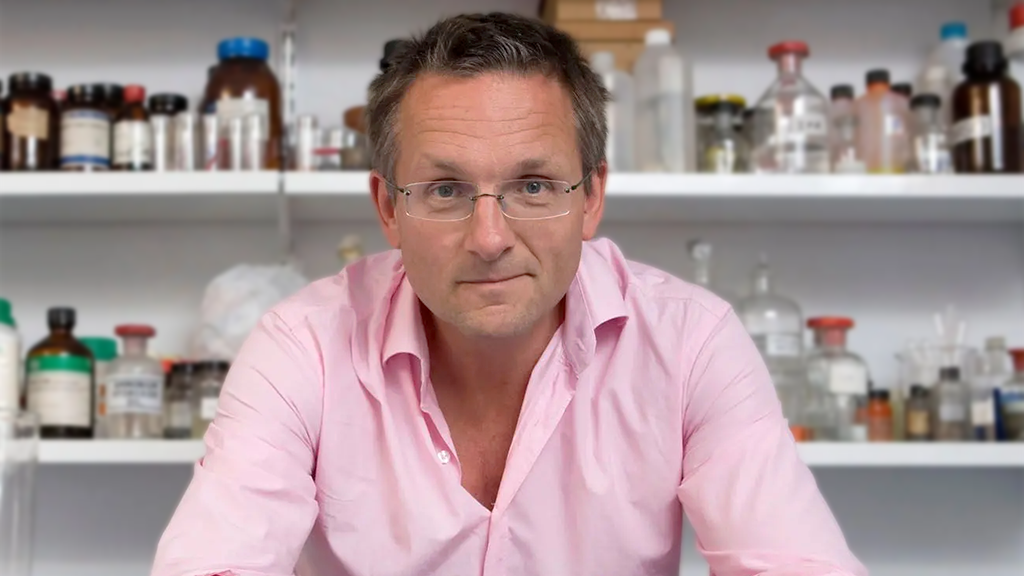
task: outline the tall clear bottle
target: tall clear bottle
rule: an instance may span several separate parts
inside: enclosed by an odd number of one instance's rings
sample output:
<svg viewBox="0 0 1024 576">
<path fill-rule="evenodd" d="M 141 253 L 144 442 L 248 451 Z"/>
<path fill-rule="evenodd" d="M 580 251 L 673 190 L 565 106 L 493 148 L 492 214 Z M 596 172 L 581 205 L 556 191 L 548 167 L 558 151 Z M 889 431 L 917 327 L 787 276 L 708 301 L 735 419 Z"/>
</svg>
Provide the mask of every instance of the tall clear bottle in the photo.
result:
<svg viewBox="0 0 1024 576">
<path fill-rule="evenodd" d="M 999 433 L 1000 439 L 1010 441 L 1024 441 L 1024 348 L 1017 348 L 1008 350 L 1013 364 L 1013 376 L 999 388 L 999 403 L 1001 427 Z"/>
<path fill-rule="evenodd" d="M 944 174 L 953 172 L 948 136 L 947 126 L 942 117 L 940 96 L 932 94 L 918 94 L 911 99 L 912 119 L 912 148 L 911 171 L 922 174 Z"/>
<path fill-rule="evenodd" d="M 647 32 L 645 40 L 646 47 L 634 66 L 637 102 L 636 131 L 636 162 L 642 172 L 693 172 L 696 163 L 695 134 L 691 71 L 689 65 L 672 45 L 670 32 L 665 29 L 655 29 Z"/>
<path fill-rule="evenodd" d="M 107 416 L 105 427 L 109 437 L 116 439 L 159 439 L 163 437 L 163 408 L 165 375 L 160 362 L 147 355 L 148 340 L 156 334 L 152 327 L 144 325 L 122 325 L 116 327 L 115 333 L 123 339 L 123 354 L 112 362 L 107 380 Z"/>
<path fill-rule="evenodd" d="M 772 285 L 772 274 L 765 258 L 763 257 L 753 273 L 753 287 L 751 295 L 739 301 L 737 305 L 737 313 L 761 354 L 774 378 L 790 378 L 803 372 L 802 313 L 796 302 L 775 292 Z"/>
<path fill-rule="evenodd" d="M 970 420 L 971 426 L 971 439 L 978 441 L 995 441 L 997 437 L 997 411 L 998 389 L 1007 381 L 1009 374 L 1006 366 L 1008 354 L 1004 338 L 1000 337 L 990 337 L 985 340 L 985 347 L 982 353 L 976 357 L 976 364 L 970 384 L 971 394 Z"/>
<path fill-rule="evenodd" d="M 824 413 L 823 434 L 830 440 L 863 442 L 867 440 L 867 429 L 866 412 L 869 388 L 868 370 L 865 361 L 859 356 L 846 350 L 847 332 L 854 326 L 853 319 L 845 317 L 818 317 L 808 319 L 807 326 L 813 331 L 815 347 L 807 356 L 807 374 L 812 387 L 830 394 L 834 402 L 833 414 Z"/>
<path fill-rule="evenodd" d="M 606 106 L 608 133 L 605 153 L 610 170 L 621 172 L 633 171 L 635 167 L 635 150 L 636 140 L 634 128 L 636 108 L 633 78 L 628 74 L 615 68 L 615 55 L 611 52 L 602 51 L 594 53 L 591 57 L 591 67 L 601 78 L 605 87 L 612 97 Z"/>
<path fill-rule="evenodd" d="M 905 172 L 909 163 L 909 113 L 907 99 L 901 95 L 892 92 L 890 88 L 890 76 L 887 70 L 870 70 L 866 75 L 867 92 L 857 100 L 856 109 L 858 120 L 858 153 L 863 160 L 869 173 L 891 174 Z"/>
<path fill-rule="evenodd" d="M 830 153 L 832 170 L 836 173 L 865 173 L 864 163 L 858 155 L 856 138 L 857 134 L 857 119 L 855 107 L 854 90 L 852 86 L 846 84 L 833 86 L 830 91 L 831 102 L 830 111 Z"/>
<path fill-rule="evenodd" d="M 754 116 L 753 159 L 753 171 L 761 173 L 826 173 L 830 171 L 828 113 L 828 100 L 802 76 L 802 61 L 810 55 L 806 42 L 788 41 L 773 45 L 768 52 L 770 58 L 776 62 L 779 76 L 757 103 Z"/>
</svg>

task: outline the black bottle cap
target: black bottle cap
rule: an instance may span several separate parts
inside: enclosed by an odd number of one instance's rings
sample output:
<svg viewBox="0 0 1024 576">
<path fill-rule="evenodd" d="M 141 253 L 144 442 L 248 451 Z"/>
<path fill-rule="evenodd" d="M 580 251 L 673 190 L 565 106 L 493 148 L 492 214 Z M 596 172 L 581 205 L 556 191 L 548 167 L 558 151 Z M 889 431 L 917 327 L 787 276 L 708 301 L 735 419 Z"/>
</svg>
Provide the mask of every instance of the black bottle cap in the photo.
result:
<svg viewBox="0 0 1024 576">
<path fill-rule="evenodd" d="M 66 98 L 69 103 L 82 103 L 98 105 L 104 103 L 105 92 L 102 84 L 78 84 L 68 87 L 66 94 Z"/>
<path fill-rule="evenodd" d="M 962 70 L 965 74 L 976 73 L 1000 73 L 1005 70 L 1007 64 L 1001 43 L 994 41 L 982 41 L 973 43 L 968 46 Z"/>
<path fill-rule="evenodd" d="M 64 329 L 71 329 L 75 326 L 76 320 L 76 312 L 74 308 L 66 307 L 55 307 L 48 309 L 47 313 L 48 325 L 51 329 L 61 328 Z"/>
<path fill-rule="evenodd" d="M 404 39 L 394 39 L 386 42 L 384 46 L 383 56 L 379 63 L 380 71 L 384 71 L 390 67 L 393 58 L 408 41 Z"/>
<path fill-rule="evenodd" d="M 177 362 L 172 365 L 171 370 L 171 375 L 193 375 L 199 371 L 199 364 L 195 362 Z"/>
<path fill-rule="evenodd" d="M 887 84 L 890 83 L 890 74 L 888 70 L 884 69 L 871 69 L 866 74 L 866 84 L 870 85 L 878 83 L 883 83 Z"/>
<path fill-rule="evenodd" d="M 830 94 L 831 100 L 844 99 L 854 99 L 854 89 L 852 85 L 846 84 L 841 84 L 839 85 L 835 85 L 831 87 Z"/>
<path fill-rule="evenodd" d="M 913 96 L 913 89 L 910 83 L 897 83 L 892 85 L 891 90 L 904 96 L 909 99 Z"/>
<path fill-rule="evenodd" d="M 958 381 L 960 378 L 960 371 L 959 367 L 950 366 L 940 368 L 939 375 L 940 380 L 947 381 Z"/>
<path fill-rule="evenodd" d="M 874 389 L 869 392 L 869 399 L 876 400 L 889 401 L 890 397 L 890 392 L 886 389 Z"/>
<path fill-rule="evenodd" d="M 924 386 L 916 383 L 911 385 L 910 389 L 910 393 L 911 397 L 919 398 L 923 397 L 927 397 L 929 393 L 928 389 Z"/>
<path fill-rule="evenodd" d="M 101 83 L 96 85 L 101 94 L 104 101 L 110 105 L 119 107 L 124 101 L 124 89 L 121 85 L 110 83 Z"/>
<path fill-rule="evenodd" d="M 227 372 L 230 367 L 230 363 L 222 360 L 206 360 L 197 363 L 199 370 L 208 371 Z"/>
<path fill-rule="evenodd" d="M 184 95 L 169 93 L 152 94 L 147 102 L 151 113 L 173 115 L 188 109 L 188 100 Z"/>
<path fill-rule="evenodd" d="M 48 93 L 52 91 L 52 80 L 50 76 L 44 74 L 33 72 L 19 72 L 10 75 L 8 81 L 8 87 L 11 92 L 22 91 L 38 91 Z"/>
<path fill-rule="evenodd" d="M 922 93 L 912 97 L 910 102 L 911 108 L 914 109 L 925 107 L 938 109 L 941 105 L 941 97 L 931 93 Z"/>
</svg>

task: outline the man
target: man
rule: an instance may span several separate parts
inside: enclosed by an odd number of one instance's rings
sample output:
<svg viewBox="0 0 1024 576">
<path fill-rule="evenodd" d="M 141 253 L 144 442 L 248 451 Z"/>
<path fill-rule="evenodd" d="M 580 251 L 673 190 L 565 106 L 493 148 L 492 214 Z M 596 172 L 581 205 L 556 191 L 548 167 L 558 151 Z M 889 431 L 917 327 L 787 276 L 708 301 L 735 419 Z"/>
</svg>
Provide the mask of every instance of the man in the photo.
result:
<svg viewBox="0 0 1024 576">
<path fill-rule="evenodd" d="M 285 576 L 291 574 L 352 575 L 668 576 L 678 574 L 682 513 L 688 514 L 714 575 L 863 575 L 806 467 L 801 463 L 766 370 L 734 312 L 715 296 L 657 270 L 627 261 L 609 240 L 592 241 L 603 212 L 606 179 L 604 107 L 607 95 L 568 37 L 532 19 L 494 14 L 448 18 L 408 45 L 372 84 L 368 112 L 373 153 L 372 194 L 384 234 L 397 250 L 369 257 L 308 288 L 269 313 L 241 351 L 222 391 L 219 412 L 206 437 L 207 451 L 159 547 L 153 576 Z"/>
</svg>

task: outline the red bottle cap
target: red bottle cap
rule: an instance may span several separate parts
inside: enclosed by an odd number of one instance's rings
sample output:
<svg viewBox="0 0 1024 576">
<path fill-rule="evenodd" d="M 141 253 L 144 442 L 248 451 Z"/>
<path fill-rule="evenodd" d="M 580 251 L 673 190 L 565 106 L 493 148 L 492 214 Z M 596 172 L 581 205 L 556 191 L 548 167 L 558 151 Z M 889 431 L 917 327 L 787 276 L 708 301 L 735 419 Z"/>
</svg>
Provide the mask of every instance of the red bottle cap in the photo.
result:
<svg viewBox="0 0 1024 576">
<path fill-rule="evenodd" d="M 127 85 L 124 89 L 124 99 L 126 103 L 136 103 L 145 101 L 146 91 L 142 85 Z"/>
<path fill-rule="evenodd" d="M 854 320 L 848 317 L 828 316 L 820 317 L 809 318 L 807 321 L 808 328 L 817 329 L 821 328 L 828 329 L 836 328 L 837 329 L 851 329 L 854 325 Z"/>
<path fill-rule="evenodd" d="M 1011 31 L 1024 26 L 1024 2 L 1018 2 L 1011 7 L 1009 14 L 1010 27 Z"/>
<path fill-rule="evenodd" d="M 796 54 L 805 57 L 809 57 L 809 47 L 804 41 L 788 40 L 776 44 L 770 47 L 768 51 L 769 57 L 773 59 L 777 58 L 784 54 Z"/>
<path fill-rule="evenodd" d="M 157 333 L 153 327 L 148 325 L 124 324 L 115 327 L 115 335 L 123 337 L 152 337 Z"/>
<path fill-rule="evenodd" d="M 1013 348 L 1008 350 L 1013 362 L 1015 371 L 1020 372 L 1024 372 L 1024 348 Z"/>
</svg>

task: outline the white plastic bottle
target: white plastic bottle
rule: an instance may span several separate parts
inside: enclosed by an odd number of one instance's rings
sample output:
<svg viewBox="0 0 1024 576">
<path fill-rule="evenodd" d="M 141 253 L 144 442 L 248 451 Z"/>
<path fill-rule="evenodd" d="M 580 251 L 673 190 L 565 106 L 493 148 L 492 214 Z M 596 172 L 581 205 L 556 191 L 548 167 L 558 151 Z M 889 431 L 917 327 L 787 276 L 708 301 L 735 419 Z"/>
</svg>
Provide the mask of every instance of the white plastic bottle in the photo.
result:
<svg viewBox="0 0 1024 576">
<path fill-rule="evenodd" d="M 945 120 L 950 121 L 950 100 L 953 89 L 964 79 L 962 68 L 965 58 L 966 49 L 969 44 L 966 25 L 962 22 L 948 22 L 940 28 L 940 43 L 933 48 L 919 77 L 916 93 L 920 94 L 927 93 L 935 94 L 940 97 Z"/>
<path fill-rule="evenodd" d="M 615 68 L 614 53 L 603 51 L 594 53 L 591 57 L 591 67 L 601 78 L 605 87 L 611 94 L 611 99 L 608 103 L 606 109 L 608 136 L 606 143 L 606 158 L 610 170 L 620 172 L 635 170 L 635 149 L 636 141 L 634 128 L 636 109 L 633 80 L 630 75 Z"/>
<path fill-rule="evenodd" d="M 8 300 L 0 298 L 0 410 L 10 410 L 17 411 L 20 407 L 20 365 L 21 349 L 20 338 L 11 311 L 11 305 Z"/>
<path fill-rule="evenodd" d="M 646 48 L 637 61 L 634 68 L 637 95 L 636 158 L 639 169 L 646 172 L 679 172 L 694 171 L 696 163 L 695 145 L 695 131 L 691 74 L 689 67 L 681 55 L 671 44 L 670 31 L 663 29 L 654 29 L 647 32 L 645 40 Z"/>
</svg>

